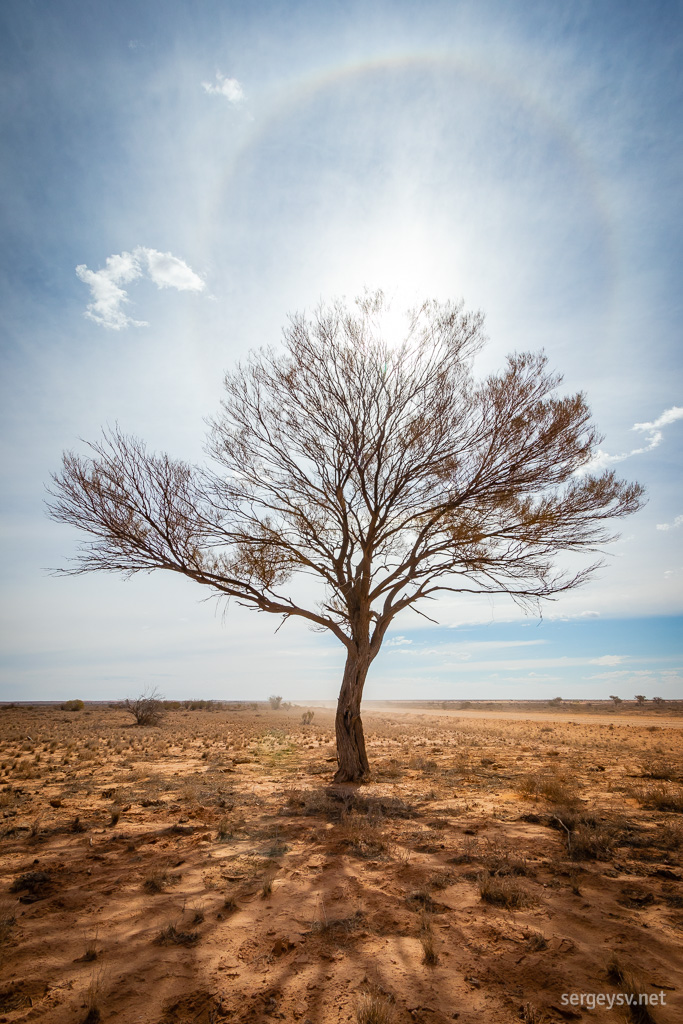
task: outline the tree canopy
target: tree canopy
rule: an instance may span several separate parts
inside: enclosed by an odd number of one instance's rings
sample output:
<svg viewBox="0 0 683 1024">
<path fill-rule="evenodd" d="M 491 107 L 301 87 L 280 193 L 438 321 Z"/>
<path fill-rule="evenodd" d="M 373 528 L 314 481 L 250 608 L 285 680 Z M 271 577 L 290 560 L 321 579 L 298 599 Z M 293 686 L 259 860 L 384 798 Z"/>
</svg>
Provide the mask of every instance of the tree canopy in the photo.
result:
<svg viewBox="0 0 683 1024">
<path fill-rule="evenodd" d="M 425 615 L 425 602 L 443 593 L 506 594 L 527 608 L 586 582 L 599 560 L 572 572 L 557 565 L 561 552 L 596 551 L 611 539 L 610 521 L 634 512 L 642 502 L 643 488 L 617 479 L 613 472 L 591 473 L 589 464 L 599 439 L 584 395 L 558 396 L 561 377 L 549 370 L 544 354 L 512 354 L 500 372 L 477 380 L 472 361 L 484 341 L 482 314 L 465 312 L 462 303 L 427 302 L 406 314 L 404 340 L 392 346 L 383 331 L 384 298 L 376 292 L 348 307 L 340 301 L 290 318 L 281 349 L 262 349 L 226 376 L 223 407 L 212 423 L 206 451 L 212 461 L 203 468 L 148 451 L 143 442 L 115 429 L 89 445 L 90 455 L 65 453 L 61 472 L 54 476 L 49 514 L 84 531 L 89 537 L 69 573 L 103 570 L 127 574 L 162 569 L 178 572 L 254 610 L 307 619 L 314 627 L 331 631 L 346 647 L 347 658 L 337 714 L 338 781 L 358 780 L 369 771 L 359 711 L 364 681 L 392 620 L 406 608 Z M 317 599 L 298 604 L 287 584 L 304 573 L 318 581 Z"/>
</svg>

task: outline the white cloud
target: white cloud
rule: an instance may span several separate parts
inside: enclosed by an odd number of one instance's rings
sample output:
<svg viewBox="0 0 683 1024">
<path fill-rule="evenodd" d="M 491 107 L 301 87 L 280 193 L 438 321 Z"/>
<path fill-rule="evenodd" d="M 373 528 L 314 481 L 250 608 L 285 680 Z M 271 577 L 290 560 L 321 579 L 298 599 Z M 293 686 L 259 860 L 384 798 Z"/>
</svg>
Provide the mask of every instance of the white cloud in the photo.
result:
<svg viewBox="0 0 683 1024">
<path fill-rule="evenodd" d="M 613 666 L 620 665 L 625 660 L 625 656 L 611 655 L 605 655 L 598 658 L 589 660 L 588 664 L 607 666 Z"/>
<path fill-rule="evenodd" d="M 543 615 L 547 621 L 572 621 L 579 620 L 596 619 L 600 617 L 600 612 L 593 610 L 586 610 L 576 613 Z"/>
<path fill-rule="evenodd" d="M 246 98 L 242 87 L 238 79 L 225 77 L 220 71 L 216 71 L 216 80 L 217 84 L 213 84 L 206 82 L 202 83 L 203 88 L 208 94 L 224 96 L 229 102 L 236 105 L 240 103 Z"/>
<path fill-rule="evenodd" d="M 107 257 L 104 270 L 90 271 L 84 263 L 76 267 L 77 276 L 90 287 L 93 300 L 87 307 L 85 315 L 95 322 L 113 329 L 118 330 L 128 325 L 145 326 L 145 321 L 137 321 L 126 315 L 122 307 L 128 300 L 127 292 L 119 286 L 140 277 L 142 272 L 138 260 L 131 252 Z"/>
<path fill-rule="evenodd" d="M 683 417 L 683 407 L 674 406 L 664 412 L 653 422 L 636 423 L 631 429 L 646 434 L 647 444 L 639 448 L 635 448 L 630 451 L 616 455 L 612 455 L 599 449 L 595 456 L 587 466 L 583 468 L 582 472 L 593 471 L 625 460 L 635 455 L 646 453 L 659 446 L 663 438 L 662 428 L 671 424 Z"/>
<path fill-rule="evenodd" d="M 129 326 L 148 326 L 145 321 L 136 320 L 126 314 L 123 307 L 129 301 L 127 291 L 121 286 L 146 275 L 160 288 L 172 287 L 182 291 L 202 291 L 205 286 L 203 281 L 185 262 L 169 253 L 165 253 L 138 245 L 132 252 L 125 252 L 107 257 L 104 270 L 92 271 L 84 263 L 76 267 L 76 275 L 90 288 L 93 301 L 87 305 L 85 316 L 103 326 L 116 330 Z"/>
<path fill-rule="evenodd" d="M 147 263 L 147 269 L 150 279 L 160 288 L 172 287 L 182 291 L 201 291 L 204 287 L 204 281 L 183 261 L 169 253 L 162 253 L 153 249 L 139 247 L 136 251 L 145 256 Z"/>
<path fill-rule="evenodd" d="M 672 523 L 660 523 L 656 524 L 656 529 L 660 531 L 667 531 L 671 529 L 675 529 L 683 525 L 683 515 L 678 515 L 680 516 L 676 516 Z"/>
<path fill-rule="evenodd" d="M 411 640 L 402 635 L 399 635 L 389 640 L 386 645 L 388 647 L 397 647 L 413 643 Z"/>
<path fill-rule="evenodd" d="M 657 420 L 651 423 L 643 423 L 635 424 L 632 429 L 649 433 L 656 431 L 663 427 L 671 424 L 679 419 L 683 418 L 683 407 L 677 407 L 675 406 L 670 409 L 665 411 Z"/>
</svg>

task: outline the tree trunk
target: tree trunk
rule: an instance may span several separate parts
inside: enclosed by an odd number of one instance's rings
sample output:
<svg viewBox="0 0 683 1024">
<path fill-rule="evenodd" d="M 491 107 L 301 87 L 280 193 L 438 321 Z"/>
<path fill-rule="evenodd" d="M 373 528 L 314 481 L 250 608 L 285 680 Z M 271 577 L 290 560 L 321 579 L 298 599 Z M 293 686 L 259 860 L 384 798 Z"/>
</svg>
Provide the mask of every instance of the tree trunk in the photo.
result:
<svg viewBox="0 0 683 1024">
<path fill-rule="evenodd" d="M 346 662 L 336 715 L 336 733 L 338 768 L 334 778 L 335 782 L 359 782 L 368 774 L 369 768 L 360 713 L 363 688 L 371 660 L 370 656 L 349 651 Z"/>
</svg>

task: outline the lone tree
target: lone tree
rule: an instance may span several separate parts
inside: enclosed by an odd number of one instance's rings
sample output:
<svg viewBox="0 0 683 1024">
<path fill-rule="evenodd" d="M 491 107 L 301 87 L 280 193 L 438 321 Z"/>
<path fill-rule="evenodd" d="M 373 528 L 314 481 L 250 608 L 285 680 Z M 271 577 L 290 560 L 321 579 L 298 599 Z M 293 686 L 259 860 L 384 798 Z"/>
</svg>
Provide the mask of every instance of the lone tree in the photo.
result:
<svg viewBox="0 0 683 1024">
<path fill-rule="evenodd" d="M 165 716 L 165 710 L 162 697 L 158 690 L 154 689 L 146 691 L 136 698 L 127 698 L 121 702 L 121 708 L 133 715 L 138 726 L 154 726 L 160 724 Z"/>
<path fill-rule="evenodd" d="M 513 354 L 501 372 L 479 380 L 472 373 L 472 359 L 484 341 L 482 316 L 458 304 L 429 301 L 407 313 L 404 341 L 392 347 L 384 333 L 385 299 L 380 293 L 366 295 L 349 308 L 340 302 L 291 317 L 284 333 L 284 350 L 260 350 L 226 377 L 222 411 L 212 423 L 207 449 L 213 465 L 205 469 L 147 451 L 144 443 L 117 430 L 106 431 L 87 457 L 65 452 L 61 472 L 53 477 L 51 516 L 90 535 L 69 573 L 103 570 L 127 574 L 162 569 L 178 572 L 254 610 L 306 619 L 315 628 L 331 631 L 347 649 L 336 719 L 338 782 L 361 780 L 369 772 L 359 706 L 367 673 L 394 618 L 408 607 L 424 615 L 424 603 L 441 593 L 506 594 L 527 608 L 587 581 L 596 564 L 574 572 L 556 567 L 558 553 L 590 550 L 611 539 L 605 522 L 638 509 L 644 489 L 616 479 L 612 472 L 577 474 L 588 465 L 599 438 L 583 395 L 556 396 L 562 378 L 549 372 L 544 354 Z M 298 604 L 285 584 L 305 573 L 320 584 L 316 600 Z"/>
</svg>

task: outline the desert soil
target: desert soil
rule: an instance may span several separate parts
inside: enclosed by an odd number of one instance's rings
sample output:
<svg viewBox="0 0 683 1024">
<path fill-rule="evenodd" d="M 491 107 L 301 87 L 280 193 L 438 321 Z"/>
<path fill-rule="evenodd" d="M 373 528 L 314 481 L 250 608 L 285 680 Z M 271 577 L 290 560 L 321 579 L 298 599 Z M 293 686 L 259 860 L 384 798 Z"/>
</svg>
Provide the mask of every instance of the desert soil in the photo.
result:
<svg viewBox="0 0 683 1024">
<path fill-rule="evenodd" d="M 333 712 L 317 706 L 311 724 L 302 723 L 303 707 L 278 710 L 246 705 L 225 710 L 170 710 L 159 727 L 141 728 L 118 707 L 89 707 L 72 713 L 52 707 L 0 708 L 0 956 L 0 1021 L 111 1022 L 150 1024 L 299 1021 L 303 1024 L 443 1022 L 646 1021 L 668 1024 L 683 1020 L 683 734 L 680 718 L 650 724 L 624 716 L 614 721 L 484 717 L 455 712 L 368 710 L 364 717 L 373 777 L 363 786 L 334 786 Z M 595 1005 L 585 997 L 660 994 L 648 1017 Z"/>
</svg>

